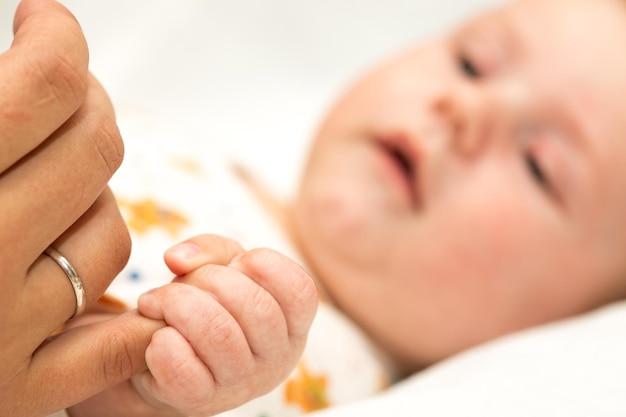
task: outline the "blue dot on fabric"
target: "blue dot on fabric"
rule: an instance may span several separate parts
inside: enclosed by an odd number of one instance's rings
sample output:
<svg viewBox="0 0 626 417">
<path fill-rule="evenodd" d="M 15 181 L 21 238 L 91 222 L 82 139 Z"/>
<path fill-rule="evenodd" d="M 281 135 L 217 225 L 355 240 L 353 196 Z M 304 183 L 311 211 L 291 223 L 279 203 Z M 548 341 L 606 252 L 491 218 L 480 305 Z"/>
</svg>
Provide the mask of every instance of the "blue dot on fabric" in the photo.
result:
<svg viewBox="0 0 626 417">
<path fill-rule="evenodd" d="M 132 281 L 137 281 L 141 280 L 141 275 L 139 271 L 130 271 L 128 275 L 129 279 Z"/>
</svg>

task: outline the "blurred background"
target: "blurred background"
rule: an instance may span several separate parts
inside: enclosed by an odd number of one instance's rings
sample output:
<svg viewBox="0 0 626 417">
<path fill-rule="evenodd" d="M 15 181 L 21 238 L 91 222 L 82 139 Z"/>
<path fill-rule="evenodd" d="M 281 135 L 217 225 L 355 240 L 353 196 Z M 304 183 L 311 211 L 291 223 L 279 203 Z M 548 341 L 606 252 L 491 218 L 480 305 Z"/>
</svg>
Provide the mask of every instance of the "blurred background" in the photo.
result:
<svg viewBox="0 0 626 417">
<path fill-rule="evenodd" d="M 414 42 L 426 39 L 505 0 L 146 0 L 63 0 L 80 21 L 90 46 L 92 71 L 109 92 L 118 112 L 120 127 L 127 143 L 132 143 L 137 119 L 150 126 L 155 140 L 167 140 L 205 152 L 225 152 L 256 166 L 272 178 L 277 187 L 290 187 L 307 149 L 306 145 L 324 112 L 342 90 L 362 72 L 384 57 Z M 18 0 L 1 0 L 0 5 L 0 45 L 4 51 L 11 42 L 11 21 Z M 273 163 L 276 157 L 283 159 L 280 164 Z"/>
</svg>

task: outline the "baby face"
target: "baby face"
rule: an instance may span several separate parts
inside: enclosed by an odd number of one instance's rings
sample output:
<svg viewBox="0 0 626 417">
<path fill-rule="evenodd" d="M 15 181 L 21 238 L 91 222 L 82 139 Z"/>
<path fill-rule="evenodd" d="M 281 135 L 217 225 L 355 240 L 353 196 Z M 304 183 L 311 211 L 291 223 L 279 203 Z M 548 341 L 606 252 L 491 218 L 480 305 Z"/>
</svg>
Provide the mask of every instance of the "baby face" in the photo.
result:
<svg viewBox="0 0 626 417">
<path fill-rule="evenodd" d="M 619 0 L 520 0 L 467 24 L 451 35 L 403 53 L 370 72 L 338 102 L 318 131 L 295 209 L 295 230 L 308 262 L 331 298 L 402 364 L 411 369 L 430 364 L 456 352 L 505 333 L 588 310 L 624 294 L 624 259 L 626 216 L 626 10 Z"/>
</svg>

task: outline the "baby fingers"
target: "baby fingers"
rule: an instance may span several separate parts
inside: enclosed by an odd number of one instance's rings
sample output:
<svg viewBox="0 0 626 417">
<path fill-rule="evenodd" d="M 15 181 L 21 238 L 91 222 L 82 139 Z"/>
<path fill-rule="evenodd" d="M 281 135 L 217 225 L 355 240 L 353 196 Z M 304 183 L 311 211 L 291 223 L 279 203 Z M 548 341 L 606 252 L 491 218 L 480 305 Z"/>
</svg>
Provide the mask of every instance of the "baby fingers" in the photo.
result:
<svg viewBox="0 0 626 417">
<path fill-rule="evenodd" d="M 204 265 L 211 264 L 226 265 L 236 256 L 244 252 L 240 245 L 236 241 L 218 235 L 210 234 L 205 234 L 193 237 L 175 245 L 167 250 L 164 255 L 165 262 L 170 270 L 177 275 L 184 275 Z"/>
<path fill-rule="evenodd" d="M 237 318 L 242 307 L 236 306 L 229 300 L 220 302 L 214 294 L 190 285 L 173 283 L 141 297 L 139 301 L 139 310 L 148 317 L 162 317 L 172 331 L 162 333 L 151 341 L 146 360 L 154 381 L 143 381 L 144 388 L 158 400 L 190 415 L 211 414 L 231 408 L 265 392 L 263 372 L 259 372 L 256 359 L 249 345 L 245 332 Z M 221 266 L 208 266 L 196 271 L 208 275 L 219 275 L 238 274 L 237 271 Z M 184 349 L 179 345 L 181 340 L 188 342 L 188 348 Z M 224 281 L 237 280 L 227 276 Z M 186 396 L 179 396 L 179 392 L 187 392 Z M 171 336 L 176 333 L 180 334 L 180 338 Z"/>
<path fill-rule="evenodd" d="M 150 318 L 159 317 L 176 330 L 193 346 L 195 353 L 212 372 L 216 380 L 225 384 L 231 384 L 241 378 L 240 374 L 246 370 L 253 362 L 253 355 L 249 347 L 243 330 L 237 319 L 238 308 L 232 308 L 229 302 L 219 301 L 216 296 L 211 293 L 193 286 L 179 283 L 173 283 L 147 294 L 141 296 L 139 300 L 139 311 Z M 225 270 L 228 268 L 208 266 L 196 271 L 209 275 L 219 272 L 223 275 L 236 272 Z M 229 311 L 228 307 L 235 311 Z"/>
<path fill-rule="evenodd" d="M 271 294 L 280 307 L 286 320 L 288 334 L 293 343 L 297 340 L 305 339 L 317 309 L 319 298 L 316 286 L 312 277 L 300 266 L 296 262 L 277 252 L 269 249 L 256 249 L 245 253 L 233 259 L 229 266 L 239 270 Z"/>
<path fill-rule="evenodd" d="M 187 340 L 173 327 L 165 327 L 154 333 L 151 342 L 146 351 L 146 360 L 149 370 L 135 377 L 135 383 L 140 392 L 146 393 L 153 398 L 160 402 L 176 409 L 186 415 L 192 415 L 205 410 L 212 398 L 215 391 L 215 382 L 210 372 L 195 352 Z"/>
<path fill-rule="evenodd" d="M 185 411 L 218 412 L 238 405 L 270 390 L 286 377 L 301 354 L 317 305 L 317 294 L 312 279 L 294 262 L 273 251 L 263 249 L 248 252 L 235 258 L 229 266 L 211 264 L 203 266 L 170 284 L 147 294 L 139 298 L 139 311 L 150 318 L 164 320 L 172 328 L 158 332 L 162 337 L 154 337 L 147 357 L 148 365 L 155 379 L 150 385 L 158 399 Z M 179 395 L 181 391 L 187 392 L 192 397 Z"/>
</svg>

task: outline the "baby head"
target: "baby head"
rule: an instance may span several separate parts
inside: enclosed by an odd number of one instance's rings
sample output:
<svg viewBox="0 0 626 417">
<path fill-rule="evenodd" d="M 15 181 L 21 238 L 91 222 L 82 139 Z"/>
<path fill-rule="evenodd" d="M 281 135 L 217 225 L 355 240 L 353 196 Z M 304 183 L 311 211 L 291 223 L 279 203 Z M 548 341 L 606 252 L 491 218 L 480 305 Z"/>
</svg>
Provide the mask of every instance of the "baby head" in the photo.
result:
<svg viewBox="0 0 626 417">
<path fill-rule="evenodd" d="M 626 295 L 626 116 L 623 103 L 626 91 L 626 5 L 622 0 L 518 0 L 461 27 L 450 35 L 402 53 L 373 70 L 347 92 L 328 115 L 316 136 L 293 214 L 295 233 L 308 262 L 330 297 L 407 370 L 419 369 L 464 349 L 509 332 L 580 313 Z"/>
</svg>

